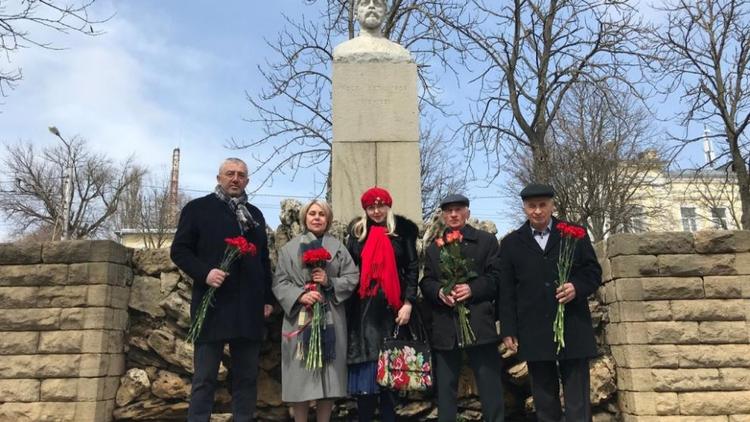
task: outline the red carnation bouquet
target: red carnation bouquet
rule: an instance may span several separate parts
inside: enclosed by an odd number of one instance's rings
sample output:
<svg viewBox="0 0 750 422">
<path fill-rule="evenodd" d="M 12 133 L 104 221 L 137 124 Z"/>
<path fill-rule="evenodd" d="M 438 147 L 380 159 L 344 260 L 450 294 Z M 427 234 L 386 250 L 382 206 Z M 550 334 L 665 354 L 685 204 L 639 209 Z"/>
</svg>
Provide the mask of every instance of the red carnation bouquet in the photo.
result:
<svg viewBox="0 0 750 422">
<path fill-rule="evenodd" d="M 306 343 L 304 349 L 303 353 L 306 369 L 311 370 L 322 368 L 325 354 L 324 344 L 325 316 L 324 304 L 316 301 L 311 307 L 312 315 L 306 332 L 303 336 L 303 341 L 297 344 Z M 331 260 L 331 255 L 324 247 L 310 249 L 304 252 L 302 258 L 303 265 L 311 270 L 317 268 L 325 268 L 327 262 Z M 310 282 L 305 286 L 307 291 L 318 291 L 319 287 L 317 283 Z"/>
<path fill-rule="evenodd" d="M 557 287 L 560 287 L 569 280 L 570 274 L 572 268 L 575 249 L 578 240 L 582 239 L 586 236 L 586 232 L 584 228 L 563 222 L 559 222 L 556 226 L 561 235 L 561 248 L 557 263 L 558 273 Z M 557 346 L 556 353 L 565 347 L 564 332 L 564 322 L 565 304 L 558 303 L 556 316 L 553 324 L 554 340 Z"/>
<path fill-rule="evenodd" d="M 249 242 L 242 236 L 230 238 L 224 238 L 226 245 L 223 259 L 219 265 L 219 269 L 228 273 L 230 267 L 235 260 L 241 256 L 246 255 L 255 256 L 257 253 L 257 248 L 253 243 Z M 201 332 L 204 321 L 209 308 L 213 306 L 213 301 L 216 289 L 210 286 L 208 290 L 204 295 L 200 305 L 193 320 L 187 336 L 187 341 L 192 344 L 197 340 Z"/>
<path fill-rule="evenodd" d="M 442 287 L 441 289 L 444 295 L 449 295 L 456 284 L 464 284 L 477 277 L 477 273 L 471 270 L 469 260 L 461 255 L 460 244 L 464 238 L 459 230 L 454 230 L 445 235 L 445 239 L 441 238 L 436 238 L 436 244 L 440 250 L 439 256 Z M 459 302 L 454 306 L 458 316 L 459 328 L 458 333 L 458 343 L 459 347 L 464 347 L 472 344 L 476 342 L 476 338 L 469 321 L 469 309 L 465 304 Z"/>
</svg>

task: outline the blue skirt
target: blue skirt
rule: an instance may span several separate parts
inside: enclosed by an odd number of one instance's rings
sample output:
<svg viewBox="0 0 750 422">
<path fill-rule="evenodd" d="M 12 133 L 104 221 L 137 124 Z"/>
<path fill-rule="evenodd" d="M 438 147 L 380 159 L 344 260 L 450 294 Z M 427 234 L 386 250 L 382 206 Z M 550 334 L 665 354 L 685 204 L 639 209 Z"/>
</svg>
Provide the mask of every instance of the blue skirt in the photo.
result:
<svg viewBox="0 0 750 422">
<path fill-rule="evenodd" d="M 380 392 L 380 388 L 376 382 L 377 365 L 377 361 L 373 361 L 348 365 L 348 393 L 351 395 L 358 395 L 377 394 Z"/>
</svg>

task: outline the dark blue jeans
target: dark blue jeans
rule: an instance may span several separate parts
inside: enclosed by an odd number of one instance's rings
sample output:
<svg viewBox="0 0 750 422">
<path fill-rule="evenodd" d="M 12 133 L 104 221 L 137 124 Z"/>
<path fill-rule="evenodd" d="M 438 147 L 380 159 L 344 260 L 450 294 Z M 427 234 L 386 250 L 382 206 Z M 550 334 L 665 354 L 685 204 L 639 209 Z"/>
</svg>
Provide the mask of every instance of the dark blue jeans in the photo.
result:
<svg viewBox="0 0 750 422">
<path fill-rule="evenodd" d="M 231 355 L 230 370 L 233 420 L 237 422 L 252 422 L 256 407 L 257 395 L 257 381 L 259 354 L 261 343 L 242 339 L 228 340 Z M 209 422 L 214 402 L 214 394 L 218 383 L 217 377 L 225 342 L 212 342 L 208 343 L 196 343 L 194 350 L 194 373 L 192 381 L 192 389 L 188 415 L 188 422 Z"/>
</svg>

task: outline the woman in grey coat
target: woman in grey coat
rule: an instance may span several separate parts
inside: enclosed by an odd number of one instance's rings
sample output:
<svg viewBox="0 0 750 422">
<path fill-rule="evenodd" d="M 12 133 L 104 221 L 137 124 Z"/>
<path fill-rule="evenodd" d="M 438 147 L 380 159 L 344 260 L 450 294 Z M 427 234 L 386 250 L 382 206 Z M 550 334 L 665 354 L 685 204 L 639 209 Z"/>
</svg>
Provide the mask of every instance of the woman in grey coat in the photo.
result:
<svg viewBox="0 0 750 422">
<path fill-rule="evenodd" d="M 345 246 L 332 236 L 326 233 L 332 220 L 332 212 L 327 203 L 315 199 L 300 210 L 300 222 L 306 230 L 303 234 L 293 239 L 280 250 L 272 290 L 284 311 L 284 319 L 282 329 L 282 399 L 292 405 L 295 422 L 306 422 L 310 401 L 317 401 L 317 421 L 329 422 L 334 398 L 347 396 L 347 331 L 344 301 L 352 294 L 358 283 L 358 270 Z M 300 346 L 308 334 L 309 310 L 317 302 L 326 303 L 324 345 L 325 361 L 320 369 L 307 369 Z M 302 258 L 304 251 L 322 246 L 330 253 L 331 258 L 324 268 L 308 269 L 303 265 Z M 308 289 L 308 283 L 317 283 L 318 289 Z"/>
</svg>

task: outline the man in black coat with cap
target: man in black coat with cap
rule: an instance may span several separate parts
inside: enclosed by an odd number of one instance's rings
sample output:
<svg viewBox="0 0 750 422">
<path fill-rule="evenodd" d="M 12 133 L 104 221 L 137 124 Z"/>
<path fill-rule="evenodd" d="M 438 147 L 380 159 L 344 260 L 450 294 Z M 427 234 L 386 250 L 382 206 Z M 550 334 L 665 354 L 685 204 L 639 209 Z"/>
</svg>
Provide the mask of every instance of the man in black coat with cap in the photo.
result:
<svg viewBox="0 0 750 422">
<path fill-rule="evenodd" d="M 601 270 L 588 236 L 578 241 L 575 249 L 570 279 L 557 289 L 557 268 L 561 236 L 556 226 L 560 221 L 551 216 L 554 210 L 554 190 L 550 185 L 530 184 L 522 190 L 523 209 L 528 219 L 522 226 L 502 239 L 500 249 L 500 268 L 499 317 L 504 344 L 527 362 L 532 384 L 532 393 L 538 420 L 542 422 L 560 422 L 563 417 L 559 396 L 559 384 L 562 380 L 565 406 L 565 422 L 583 422 L 591 420 L 589 392 L 589 359 L 597 355 L 596 346 L 587 298 L 596 291 L 601 282 Z M 565 304 L 564 340 L 566 346 L 557 353 L 552 330 L 559 302 Z"/>
<path fill-rule="evenodd" d="M 228 157 L 220 167 L 215 192 L 189 202 L 182 210 L 171 250 L 172 261 L 193 280 L 191 308 L 192 318 L 209 287 L 216 288 L 213 307 L 208 310 L 200 335 L 194 346 L 194 372 L 188 418 L 190 422 L 208 422 L 211 416 L 219 366 L 223 355 L 224 345 L 228 343 L 231 355 L 230 370 L 233 421 L 252 422 L 256 406 L 259 351 L 264 334 L 264 321 L 272 312 L 271 274 L 265 221 L 260 210 L 247 202 L 247 197 L 244 190 L 248 183 L 248 168 L 242 160 Z M 257 255 L 243 255 L 233 263 L 228 273 L 218 269 L 226 247 L 224 238 L 243 236 L 257 247 Z"/>
<path fill-rule="evenodd" d="M 465 224 L 470 214 L 468 197 L 453 194 L 448 196 L 441 201 L 442 216 L 447 228 L 440 238 L 444 241 L 451 232 L 460 231 L 462 238 L 460 245 L 461 255 L 469 260 L 471 268 L 478 276 L 463 284 L 458 284 L 447 295 L 442 292 L 439 247 L 435 241 L 427 247 L 424 274 L 420 284 L 420 288 L 432 311 L 432 337 L 431 342 L 434 353 L 435 370 L 438 404 L 438 420 L 442 422 L 455 422 L 457 411 L 457 391 L 459 375 L 463 362 L 463 350 L 468 354 L 468 361 L 477 382 L 484 421 L 499 422 L 504 421 L 504 408 L 501 377 L 502 361 L 498 351 L 499 338 L 496 326 L 495 300 L 498 290 L 497 275 L 492 265 L 497 256 L 498 242 L 494 235 Z M 469 321 L 476 338 L 475 344 L 458 346 L 458 317 L 454 305 L 462 301 L 470 309 Z"/>
</svg>

